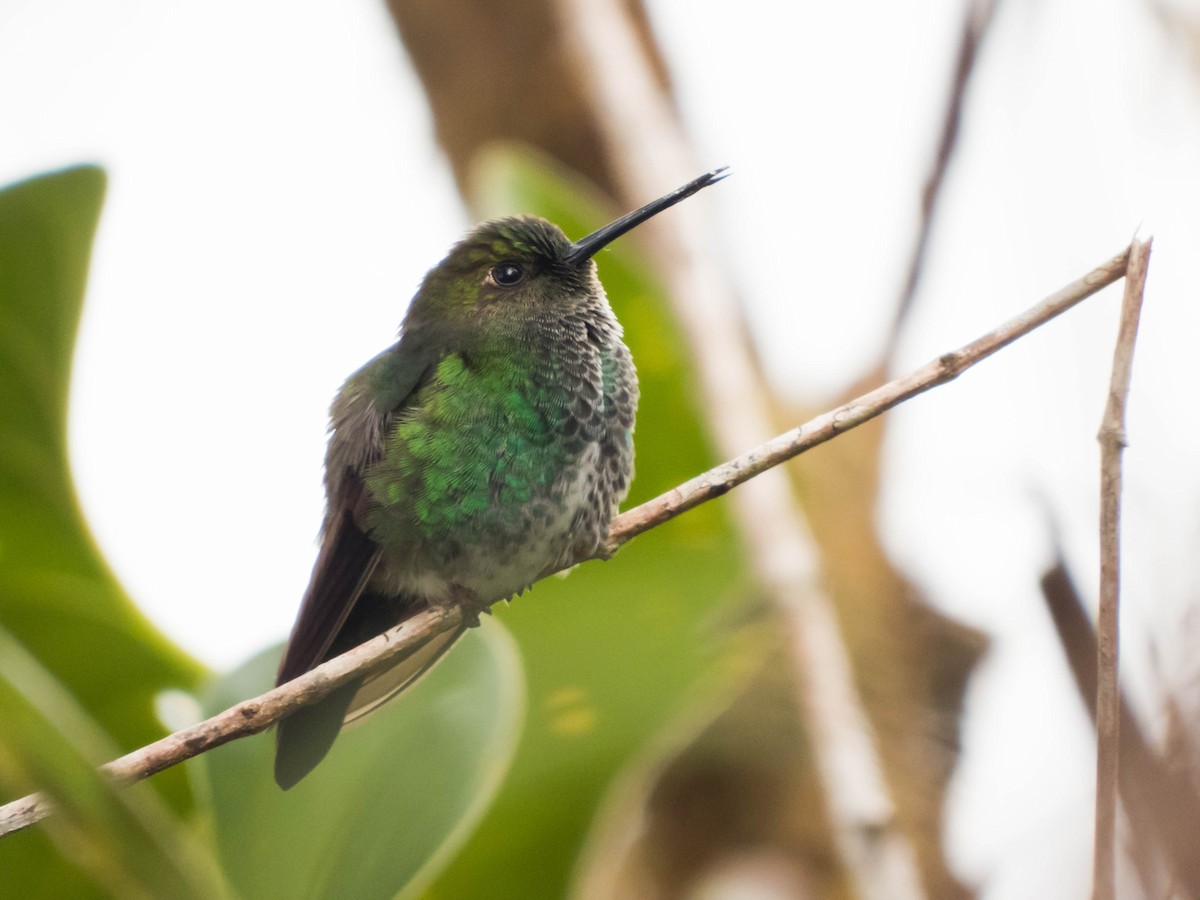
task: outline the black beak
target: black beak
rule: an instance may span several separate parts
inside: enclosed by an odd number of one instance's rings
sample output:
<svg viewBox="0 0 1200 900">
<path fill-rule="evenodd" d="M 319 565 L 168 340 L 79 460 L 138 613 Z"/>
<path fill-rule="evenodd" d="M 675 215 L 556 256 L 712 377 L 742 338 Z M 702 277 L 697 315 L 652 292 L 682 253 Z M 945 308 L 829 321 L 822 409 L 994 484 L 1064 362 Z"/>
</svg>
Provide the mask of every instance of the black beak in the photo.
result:
<svg viewBox="0 0 1200 900">
<path fill-rule="evenodd" d="M 705 188 L 722 180 L 730 174 L 727 166 L 710 171 L 662 197 L 649 203 L 637 210 L 621 217 L 584 238 L 572 244 L 564 258 L 565 262 L 576 263 L 588 259 L 605 246 L 645 221 Z"/>
</svg>

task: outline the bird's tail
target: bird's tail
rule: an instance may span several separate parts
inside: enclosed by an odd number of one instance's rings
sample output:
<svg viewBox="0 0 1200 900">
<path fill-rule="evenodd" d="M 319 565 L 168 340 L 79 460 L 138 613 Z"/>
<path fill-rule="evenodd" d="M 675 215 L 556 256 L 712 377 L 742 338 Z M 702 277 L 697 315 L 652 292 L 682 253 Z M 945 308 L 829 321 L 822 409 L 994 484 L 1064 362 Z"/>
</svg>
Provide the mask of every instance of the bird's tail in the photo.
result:
<svg viewBox="0 0 1200 900">
<path fill-rule="evenodd" d="M 302 708 L 278 724 L 276 731 L 276 747 L 274 769 L 275 782 L 284 790 L 288 790 L 315 768 L 328 752 L 341 729 L 344 719 L 360 683 L 356 682 L 339 688 L 319 703 Z"/>
<path fill-rule="evenodd" d="M 465 632 L 464 627 L 441 634 L 394 661 L 390 667 L 368 678 L 356 680 L 336 690 L 319 703 L 298 710 L 277 725 L 274 774 L 277 784 L 284 790 L 291 788 L 315 768 L 328 753 L 344 724 L 355 722 L 373 712 L 411 686 L 432 668 Z M 397 624 L 393 619 L 381 627 L 344 630 L 322 661 L 333 658 Z"/>
</svg>

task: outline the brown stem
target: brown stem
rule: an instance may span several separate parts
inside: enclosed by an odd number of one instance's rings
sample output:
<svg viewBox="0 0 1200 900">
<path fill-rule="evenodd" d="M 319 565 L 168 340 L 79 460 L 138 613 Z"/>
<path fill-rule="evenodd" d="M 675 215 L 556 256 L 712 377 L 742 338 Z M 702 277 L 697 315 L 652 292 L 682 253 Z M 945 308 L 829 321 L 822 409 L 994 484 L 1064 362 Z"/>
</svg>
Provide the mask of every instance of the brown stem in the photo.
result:
<svg viewBox="0 0 1200 900">
<path fill-rule="evenodd" d="M 1119 330 L 1113 362 L 1109 394 L 1098 437 L 1101 448 L 1100 573 L 1100 599 L 1097 623 L 1098 673 L 1096 701 L 1097 753 L 1093 888 L 1094 900 L 1115 900 L 1115 841 L 1120 729 L 1120 699 L 1118 677 L 1119 649 L 1119 562 L 1120 502 L 1122 478 L 1121 459 L 1125 443 L 1125 411 L 1151 244 L 1151 240 L 1135 240 L 1130 247 Z"/>
</svg>

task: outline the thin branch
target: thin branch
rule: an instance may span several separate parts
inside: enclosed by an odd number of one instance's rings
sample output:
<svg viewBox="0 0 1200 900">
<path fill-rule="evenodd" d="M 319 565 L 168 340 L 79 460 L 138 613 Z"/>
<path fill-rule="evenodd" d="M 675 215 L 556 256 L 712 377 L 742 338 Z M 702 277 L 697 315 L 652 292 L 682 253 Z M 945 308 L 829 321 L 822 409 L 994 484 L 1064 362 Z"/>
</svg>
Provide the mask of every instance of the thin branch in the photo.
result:
<svg viewBox="0 0 1200 900">
<path fill-rule="evenodd" d="M 768 469 L 869 420 L 901 402 L 945 382 L 1123 277 L 1129 254 L 1127 250 L 974 341 L 762 445 L 691 480 L 623 514 L 613 521 L 606 549 L 597 557 L 606 557 L 637 536 L 723 494 Z M 464 621 L 461 609 L 453 605 L 428 608 L 366 643 L 267 693 L 241 703 L 205 721 L 172 734 L 109 763 L 102 769 L 119 783 L 141 780 L 228 742 L 263 731 L 302 706 L 312 705 L 352 679 L 385 667 L 389 661 L 458 626 Z M 0 807 L 0 837 L 44 819 L 51 809 L 44 799 L 35 793 Z"/>
<path fill-rule="evenodd" d="M 1113 362 L 1109 394 L 1098 437 L 1101 448 L 1100 575 L 1100 599 L 1098 616 L 1097 745 L 1096 795 L 1093 888 L 1094 900 L 1112 900 L 1115 896 L 1115 841 L 1120 729 L 1120 698 L 1118 678 L 1119 648 L 1119 557 L 1120 501 L 1122 479 L 1121 458 L 1125 443 L 1125 410 L 1152 240 L 1135 240 L 1130 247 L 1120 324 Z"/>
<path fill-rule="evenodd" d="M 965 370 L 1124 276 L 1129 253 L 1127 249 L 1080 279 L 1051 294 L 1040 303 L 961 348 L 938 357 L 923 366 L 771 440 L 752 451 L 719 466 L 621 515 L 613 523 L 607 547 L 610 554 L 630 539 L 702 503 L 727 493 L 730 489 L 795 456 L 873 418 L 909 398 L 954 379 Z"/>
</svg>

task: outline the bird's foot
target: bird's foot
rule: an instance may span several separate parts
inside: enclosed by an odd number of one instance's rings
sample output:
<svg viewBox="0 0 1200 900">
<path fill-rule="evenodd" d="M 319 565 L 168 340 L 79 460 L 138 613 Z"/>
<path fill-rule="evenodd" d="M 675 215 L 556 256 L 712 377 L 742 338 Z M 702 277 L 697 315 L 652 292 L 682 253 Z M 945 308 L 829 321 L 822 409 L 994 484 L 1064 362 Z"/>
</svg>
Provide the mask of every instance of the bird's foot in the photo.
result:
<svg viewBox="0 0 1200 900">
<path fill-rule="evenodd" d="M 591 558 L 607 562 L 616 555 L 617 547 L 610 545 L 607 539 L 599 544 L 593 554 Z"/>
<path fill-rule="evenodd" d="M 452 585 L 450 594 L 447 601 L 451 605 L 458 606 L 462 612 L 464 625 L 469 628 L 479 627 L 480 623 L 480 615 L 484 613 L 490 614 L 491 604 L 483 601 L 477 593 L 460 585 Z"/>
</svg>

